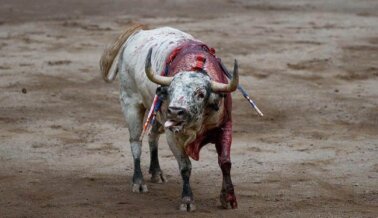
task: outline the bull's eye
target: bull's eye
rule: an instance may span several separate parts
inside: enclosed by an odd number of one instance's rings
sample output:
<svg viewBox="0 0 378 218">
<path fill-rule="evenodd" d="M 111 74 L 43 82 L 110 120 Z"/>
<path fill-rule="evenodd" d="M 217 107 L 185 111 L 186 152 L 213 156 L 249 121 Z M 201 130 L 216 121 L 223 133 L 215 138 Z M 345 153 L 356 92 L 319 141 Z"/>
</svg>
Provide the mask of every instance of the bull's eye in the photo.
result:
<svg viewBox="0 0 378 218">
<path fill-rule="evenodd" d="M 205 96 L 204 92 L 200 90 L 197 90 L 195 94 L 196 94 L 196 95 L 199 99 L 203 99 Z"/>
</svg>

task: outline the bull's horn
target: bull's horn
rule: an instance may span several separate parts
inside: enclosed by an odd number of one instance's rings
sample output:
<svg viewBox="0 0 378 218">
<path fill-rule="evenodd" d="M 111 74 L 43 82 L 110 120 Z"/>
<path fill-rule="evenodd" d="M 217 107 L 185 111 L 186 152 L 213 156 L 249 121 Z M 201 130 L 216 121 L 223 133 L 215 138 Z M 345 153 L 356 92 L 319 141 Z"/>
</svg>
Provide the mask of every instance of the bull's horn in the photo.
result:
<svg viewBox="0 0 378 218">
<path fill-rule="evenodd" d="M 228 84 L 221 83 L 213 81 L 211 83 L 211 87 L 214 92 L 232 92 L 236 90 L 238 86 L 239 82 L 238 68 L 238 64 L 236 58 L 234 62 L 234 67 L 233 74 L 232 78 Z"/>
<path fill-rule="evenodd" d="M 170 84 L 173 79 L 173 77 L 167 77 L 161 76 L 153 72 L 153 71 L 151 68 L 151 62 L 152 48 L 150 48 L 148 54 L 146 58 L 145 65 L 145 72 L 149 80 L 152 82 L 162 86 L 169 86 Z"/>
</svg>

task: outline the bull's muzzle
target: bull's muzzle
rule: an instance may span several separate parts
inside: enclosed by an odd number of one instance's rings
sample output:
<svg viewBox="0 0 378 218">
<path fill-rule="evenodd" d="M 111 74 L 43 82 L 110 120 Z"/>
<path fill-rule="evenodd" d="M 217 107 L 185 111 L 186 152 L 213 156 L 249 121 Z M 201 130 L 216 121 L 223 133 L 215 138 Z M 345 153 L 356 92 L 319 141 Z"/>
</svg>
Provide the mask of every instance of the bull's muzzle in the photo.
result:
<svg viewBox="0 0 378 218">
<path fill-rule="evenodd" d="M 177 107 L 170 107 L 167 109 L 167 113 L 168 117 L 173 117 L 182 119 L 185 118 L 186 114 L 187 114 L 187 110 L 185 108 Z"/>
<path fill-rule="evenodd" d="M 182 130 L 186 121 L 188 117 L 188 112 L 185 108 L 179 107 L 174 107 L 170 106 L 172 107 L 168 107 L 167 112 L 167 120 L 164 125 L 165 128 L 167 128 L 176 133 Z"/>
</svg>

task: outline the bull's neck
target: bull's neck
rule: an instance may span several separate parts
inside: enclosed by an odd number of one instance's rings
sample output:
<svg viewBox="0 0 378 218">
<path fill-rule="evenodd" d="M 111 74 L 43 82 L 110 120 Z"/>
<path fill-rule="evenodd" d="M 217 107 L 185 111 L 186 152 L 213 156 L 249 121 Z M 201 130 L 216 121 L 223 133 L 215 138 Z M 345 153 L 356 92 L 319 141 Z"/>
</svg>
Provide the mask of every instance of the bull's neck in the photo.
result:
<svg viewBox="0 0 378 218">
<path fill-rule="evenodd" d="M 219 61 L 215 55 L 211 51 L 207 46 L 198 42 L 193 42 L 188 44 L 177 50 L 167 65 L 168 73 L 167 71 L 167 76 L 174 76 L 178 73 L 183 72 L 197 71 L 196 66 L 198 56 L 205 58 L 205 62 L 202 70 L 205 71 L 212 80 L 223 83 L 227 83 L 227 79 L 223 70 L 220 66 Z"/>
<path fill-rule="evenodd" d="M 177 142 L 183 147 L 185 147 L 189 144 L 196 140 L 198 134 L 199 135 L 200 135 L 203 129 L 203 119 L 201 119 L 194 123 L 189 126 L 187 126 L 183 129 L 185 130 L 174 134 L 174 138 L 175 137 Z"/>
<path fill-rule="evenodd" d="M 185 42 L 181 45 L 175 50 L 173 52 L 170 56 L 167 61 L 167 66 L 166 66 L 168 69 L 167 76 L 173 76 L 180 72 L 187 71 L 193 71 L 196 64 L 196 58 L 200 55 L 206 58 L 206 60 L 207 60 L 209 56 L 214 56 L 214 55 L 210 53 L 210 49 L 204 44 L 202 42 L 191 40 Z"/>
</svg>

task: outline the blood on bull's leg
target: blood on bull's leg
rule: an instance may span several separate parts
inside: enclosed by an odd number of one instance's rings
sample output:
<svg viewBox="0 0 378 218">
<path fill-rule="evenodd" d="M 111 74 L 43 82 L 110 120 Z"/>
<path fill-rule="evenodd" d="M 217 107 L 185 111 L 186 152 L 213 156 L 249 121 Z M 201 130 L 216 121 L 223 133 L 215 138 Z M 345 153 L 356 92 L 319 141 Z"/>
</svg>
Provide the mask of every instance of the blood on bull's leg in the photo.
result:
<svg viewBox="0 0 378 218">
<path fill-rule="evenodd" d="M 236 198 L 234 193 L 234 189 L 230 175 L 231 163 L 228 159 L 228 161 L 223 161 L 221 160 L 219 164 L 221 168 L 223 176 L 223 179 L 221 192 L 220 197 L 220 201 L 223 207 L 227 209 L 230 205 L 232 209 L 236 209 L 237 207 L 237 203 Z"/>
<path fill-rule="evenodd" d="M 140 164 L 141 156 L 141 149 L 142 143 L 140 140 L 140 136 L 142 132 L 143 118 L 145 112 L 145 108 L 134 99 L 130 97 L 124 92 L 121 89 L 121 104 L 124 115 L 128 124 L 128 128 L 130 137 L 129 139 L 132 153 L 134 161 L 134 169 L 133 180 L 132 178 L 133 183 L 132 192 L 147 192 L 148 190 L 143 178 L 143 174 L 142 173 Z"/>
<path fill-rule="evenodd" d="M 167 182 L 167 180 L 162 171 L 160 167 L 158 156 L 158 142 L 160 135 L 159 128 L 162 126 L 157 122 L 155 122 L 151 128 L 152 128 L 149 136 L 150 158 L 150 165 L 149 172 L 151 175 L 151 182 L 156 183 L 163 183 Z"/>
<path fill-rule="evenodd" d="M 232 126 L 231 122 L 227 122 L 224 126 L 221 131 L 219 140 L 216 144 L 216 147 L 218 155 L 218 162 L 222 172 L 223 178 L 222 187 L 220 195 L 220 201 L 223 207 L 227 209 L 230 205 L 232 209 L 237 209 L 237 202 L 234 191 L 234 187 L 232 182 L 230 173 L 231 169 L 230 151 L 232 140 L 232 132 L 231 130 Z"/>
</svg>

